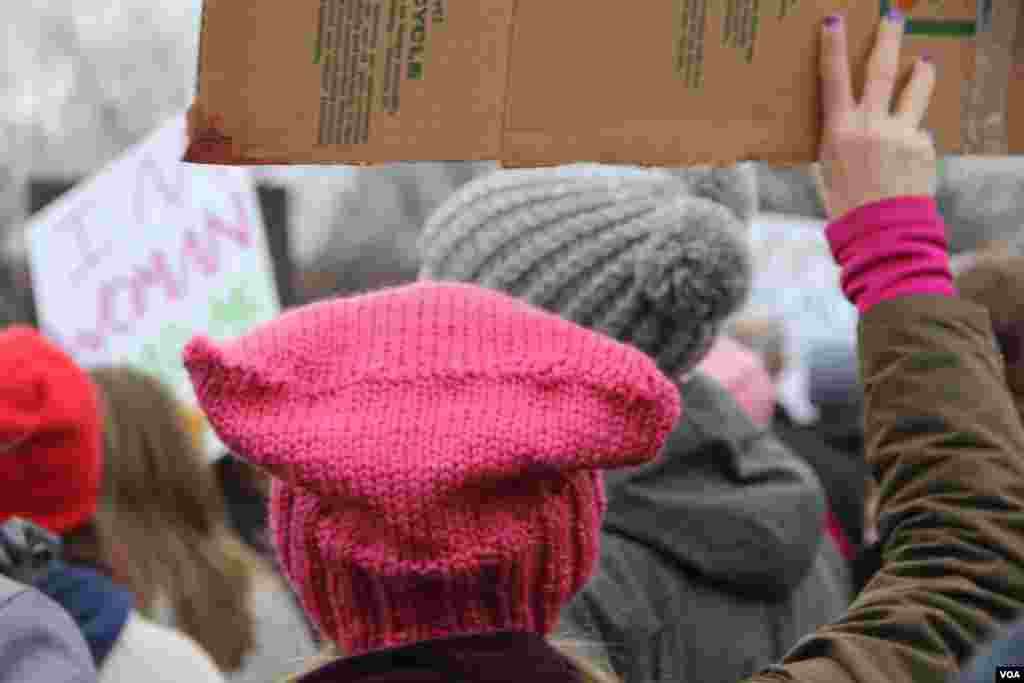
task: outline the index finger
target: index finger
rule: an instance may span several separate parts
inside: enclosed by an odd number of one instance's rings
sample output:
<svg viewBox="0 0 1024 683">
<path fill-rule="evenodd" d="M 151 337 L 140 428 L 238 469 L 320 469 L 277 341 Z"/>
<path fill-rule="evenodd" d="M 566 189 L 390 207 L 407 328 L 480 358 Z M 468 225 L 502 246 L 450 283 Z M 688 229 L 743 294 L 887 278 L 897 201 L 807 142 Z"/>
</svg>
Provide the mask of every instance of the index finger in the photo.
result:
<svg viewBox="0 0 1024 683">
<path fill-rule="evenodd" d="M 842 17 L 836 14 L 824 19 L 820 63 L 820 73 L 822 88 L 822 101 L 824 114 L 826 121 L 853 110 L 856 105 L 850 71 L 846 32 Z"/>
</svg>

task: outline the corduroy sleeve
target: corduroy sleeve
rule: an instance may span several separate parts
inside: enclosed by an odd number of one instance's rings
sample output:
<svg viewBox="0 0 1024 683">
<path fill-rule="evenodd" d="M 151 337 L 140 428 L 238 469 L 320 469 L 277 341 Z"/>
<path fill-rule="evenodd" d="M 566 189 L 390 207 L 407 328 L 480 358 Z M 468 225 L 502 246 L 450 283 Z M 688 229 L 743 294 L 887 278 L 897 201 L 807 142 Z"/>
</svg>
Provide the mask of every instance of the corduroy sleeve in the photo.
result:
<svg viewBox="0 0 1024 683">
<path fill-rule="evenodd" d="M 1013 403 L 986 310 L 955 297 L 915 296 L 881 302 L 860 320 L 860 361 L 865 381 L 867 456 L 881 485 L 883 566 L 842 620 L 802 640 L 784 661 L 753 679 L 760 683 L 772 681 L 886 683 L 947 680 L 1002 623 L 1011 620 L 1024 606 L 1024 432 Z"/>
</svg>

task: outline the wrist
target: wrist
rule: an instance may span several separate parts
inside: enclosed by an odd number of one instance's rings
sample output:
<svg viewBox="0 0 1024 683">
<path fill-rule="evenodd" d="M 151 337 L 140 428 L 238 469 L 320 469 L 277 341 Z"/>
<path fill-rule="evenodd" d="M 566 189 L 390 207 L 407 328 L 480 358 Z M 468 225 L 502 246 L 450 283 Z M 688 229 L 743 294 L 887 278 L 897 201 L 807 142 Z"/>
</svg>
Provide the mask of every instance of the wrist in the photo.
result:
<svg viewBox="0 0 1024 683">
<path fill-rule="evenodd" d="M 826 233 L 834 258 L 842 270 L 842 285 L 845 296 L 863 313 L 879 302 L 898 297 L 923 294 L 953 296 L 955 292 L 949 261 L 944 224 L 932 196 L 908 196 L 888 199 L 858 207 L 828 227 Z"/>
<path fill-rule="evenodd" d="M 842 247 L 866 232 L 874 233 L 891 230 L 896 226 L 911 224 L 931 224 L 935 219 L 941 221 L 936 201 L 931 195 L 909 195 L 900 197 L 891 197 L 858 205 L 830 222 L 825 231 L 834 255 L 837 247 Z"/>
</svg>

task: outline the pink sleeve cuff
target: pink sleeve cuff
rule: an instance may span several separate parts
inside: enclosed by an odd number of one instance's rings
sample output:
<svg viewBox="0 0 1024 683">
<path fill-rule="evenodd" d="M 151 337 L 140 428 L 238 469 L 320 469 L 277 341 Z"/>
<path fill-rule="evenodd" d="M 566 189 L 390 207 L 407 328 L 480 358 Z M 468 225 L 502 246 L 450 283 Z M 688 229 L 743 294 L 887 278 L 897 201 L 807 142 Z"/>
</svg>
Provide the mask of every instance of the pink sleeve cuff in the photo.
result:
<svg viewBox="0 0 1024 683">
<path fill-rule="evenodd" d="M 842 270 L 841 283 L 845 295 L 863 314 L 877 303 L 899 297 L 917 295 L 955 296 L 944 224 L 932 197 L 900 197 L 877 202 L 855 209 L 828 227 L 826 233 L 834 258 Z"/>
</svg>

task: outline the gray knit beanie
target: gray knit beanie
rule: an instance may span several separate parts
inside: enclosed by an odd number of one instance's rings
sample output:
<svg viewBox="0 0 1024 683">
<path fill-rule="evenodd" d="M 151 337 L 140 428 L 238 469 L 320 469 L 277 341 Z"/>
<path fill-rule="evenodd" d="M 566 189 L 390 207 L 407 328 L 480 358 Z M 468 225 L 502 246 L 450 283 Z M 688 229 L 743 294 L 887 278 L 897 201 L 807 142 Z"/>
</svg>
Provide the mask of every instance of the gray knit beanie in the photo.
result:
<svg viewBox="0 0 1024 683">
<path fill-rule="evenodd" d="M 749 220 L 757 207 L 752 168 L 700 169 L 684 172 L 592 165 L 575 165 L 555 168 L 494 173 L 467 184 L 436 211 L 427 224 L 420 242 L 421 279 L 468 282 L 501 291 L 636 347 L 654 358 L 664 373 L 675 378 L 696 366 L 707 352 L 723 320 L 738 309 L 749 293 L 752 263 L 745 240 Z"/>
</svg>

